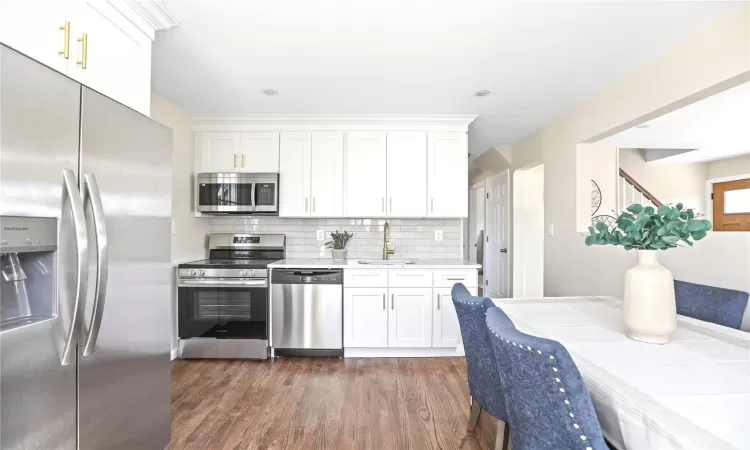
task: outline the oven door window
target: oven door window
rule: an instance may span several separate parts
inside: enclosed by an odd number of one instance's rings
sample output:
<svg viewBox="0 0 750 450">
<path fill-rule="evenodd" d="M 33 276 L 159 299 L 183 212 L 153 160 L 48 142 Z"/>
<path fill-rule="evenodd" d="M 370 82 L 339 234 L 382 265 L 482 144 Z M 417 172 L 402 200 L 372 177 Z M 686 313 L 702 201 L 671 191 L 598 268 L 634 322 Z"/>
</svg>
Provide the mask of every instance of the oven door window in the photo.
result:
<svg viewBox="0 0 750 450">
<path fill-rule="evenodd" d="M 216 338 L 234 338 L 267 339 L 268 305 L 267 288 L 205 287 L 179 287 L 179 338 L 209 337 Z"/>
<path fill-rule="evenodd" d="M 252 206 L 252 183 L 200 183 L 199 188 L 199 204 L 202 206 Z"/>
</svg>

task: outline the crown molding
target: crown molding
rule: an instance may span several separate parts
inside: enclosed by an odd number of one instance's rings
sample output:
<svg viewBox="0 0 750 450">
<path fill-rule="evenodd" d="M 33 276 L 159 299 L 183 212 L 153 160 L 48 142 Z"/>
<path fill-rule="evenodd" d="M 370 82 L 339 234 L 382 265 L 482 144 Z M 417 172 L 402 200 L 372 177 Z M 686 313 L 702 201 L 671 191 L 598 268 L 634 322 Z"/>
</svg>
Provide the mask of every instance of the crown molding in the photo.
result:
<svg viewBox="0 0 750 450">
<path fill-rule="evenodd" d="M 478 116 L 472 115 L 302 115 L 291 114 L 289 115 L 201 115 L 193 116 L 193 125 L 194 131 L 418 131 L 468 131 L 468 126 Z"/>
<path fill-rule="evenodd" d="M 179 22 L 166 9 L 159 0 L 125 0 L 125 2 L 151 29 L 149 34 L 152 36 L 155 31 L 166 29 L 179 26 Z"/>
</svg>

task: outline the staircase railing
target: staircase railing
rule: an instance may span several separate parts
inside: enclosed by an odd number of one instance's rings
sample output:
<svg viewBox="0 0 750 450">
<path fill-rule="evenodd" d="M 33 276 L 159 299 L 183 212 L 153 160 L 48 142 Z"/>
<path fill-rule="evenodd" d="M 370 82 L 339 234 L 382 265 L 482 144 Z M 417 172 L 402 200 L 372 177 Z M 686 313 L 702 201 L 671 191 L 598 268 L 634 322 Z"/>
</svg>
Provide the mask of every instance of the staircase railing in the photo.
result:
<svg viewBox="0 0 750 450">
<path fill-rule="evenodd" d="M 634 203 L 638 203 L 644 205 L 651 205 L 655 207 L 661 206 L 663 203 L 641 185 L 631 176 L 621 168 L 619 169 L 620 183 L 620 195 L 622 196 L 623 208 Z"/>
</svg>

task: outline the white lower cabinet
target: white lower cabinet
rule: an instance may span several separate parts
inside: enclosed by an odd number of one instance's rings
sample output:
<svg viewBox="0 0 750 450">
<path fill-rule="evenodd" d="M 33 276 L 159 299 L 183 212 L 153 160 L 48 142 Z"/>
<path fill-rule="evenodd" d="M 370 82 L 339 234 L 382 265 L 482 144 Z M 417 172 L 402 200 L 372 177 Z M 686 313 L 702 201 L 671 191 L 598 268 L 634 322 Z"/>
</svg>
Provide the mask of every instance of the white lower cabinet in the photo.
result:
<svg viewBox="0 0 750 450">
<path fill-rule="evenodd" d="M 389 315 L 387 307 L 387 300 L 388 290 L 384 288 L 344 288 L 344 347 L 388 347 L 388 323 Z"/>
<path fill-rule="evenodd" d="M 437 348 L 450 348 L 457 347 L 460 343 L 460 329 L 456 313 L 451 296 L 451 288 L 433 288 L 432 335 L 432 347 Z M 469 288 L 470 293 L 477 296 L 477 288 Z"/>
<path fill-rule="evenodd" d="M 460 354 L 460 329 L 451 296 L 452 278 L 461 278 L 473 296 L 477 293 L 475 269 L 434 270 L 410 269 L 376 270 L 372 269 L 344 269 L 344 347 L 351 349 L 368 349 L 366 356 L 446 356 Z M 382 354 L 368 350 L 374 348 L 383 348 Z M 359 351 L 357 356 L 363 356 L 363 351 Z"/>
<path fill-rule="evenodd" d="M 431 306 L 432 288 L 389 288 L 390 306 L 388 313 L 388 347 L 403 347 L 416 348 L 432 346 L 432 315 Z"/>
</svg>

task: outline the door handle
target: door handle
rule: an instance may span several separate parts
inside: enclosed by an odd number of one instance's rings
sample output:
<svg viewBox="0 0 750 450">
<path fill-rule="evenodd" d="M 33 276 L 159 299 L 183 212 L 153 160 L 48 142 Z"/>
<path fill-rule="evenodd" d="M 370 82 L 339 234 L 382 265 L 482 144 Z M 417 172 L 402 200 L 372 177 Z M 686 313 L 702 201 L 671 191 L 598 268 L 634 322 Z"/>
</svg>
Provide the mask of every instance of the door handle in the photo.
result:
<svg viewBox="0 0 750 450">
<path fill-rule="evenodd" d="M 434 199 L 435 198 L 431 197 L 430 202 L 431 206 L 430 208 L 430 212 L 434 212 Z"/>
<path fill-rule="evenodd" d="M 315 212 L 316 208 L 316 198 L 314 197 L 312 197 L 312 211 Z"/>
<path fill-rule="evenodd" d="M 98 336 L 100 330 L 106 298 L 106 293 L 108 273 L 108 240 L 106 226 L 106 220 L 96 177 L 92 174 L 85 174 L 83 181 L 83 206 L 90 202 L 92 210 L 97 246 L 97 270 L 90 324 L 87 330 L 83 321 L 83 333 L 84 337 L 82 353 L 84 357 L 94 353 Z"/>
<path fill-rule="evenodd" d="M 389 206 L 390 212 L 393 212 L 392 203 L 392 197 L 390 197 L 389 200 Z"/>
<path fill-rule="evenodd" d="M 62 330 L 62 344 L 59 350 L 61 365 L 65 366 L 75 361 L 75 351 L 76 347 L 74 341 L 78 327 L 79 317 L 82 310 L 88 285 L 88 240 L 83 203 L 77 185 L 76 177 L 72 169 L 63 169 L 63 214 L 65 210 L 66 204 L 70 206 L 75 235 L 76 255 L 75 295 L 73 303 L 69 330 Z"/>
<path fill-rule="evenodd" d="M 382 197 L 381 200 L 381 211 L 384 212 L 385 212 L 385 197 Z"/>
<path fill-rule="evenodd" d="M 235 154 L 233 154 L 233 168 L 237 168 L 238 162 L 238 156 L 235 152 Z"/>
<path fill-rule="evenodd" d="M 438 294 L 440 293 L 436 294 L 437 302 L 437 309 L 440 310 L 440 294 Z"/>
<path fill-rule="evenodd" d="M 383 302 L 382 307 L 383 305 L 383 310 L 386 310 L 386 295 L 384 292 L 382 296 L 383 297 L 382 300 Z"/>
<path fill-rule="evenodd" d="M 81 43 L 81 59 L 77 61 L 77 64 L 81 65 L 82 70 L 87 68 L 87 33 L 82 33 L 81 37 L 76 40 Z"/>
<path fill-rule="evenodd" d="M 395 302 L 395 294 L 391 294 L 391 308 L 392 310 L 396 308 L 394 308 Z"/>
<path fill-rule="evenodd" d="M 70 39 L 70 21 L 65 21 L 63 26 L 59 26 L 59 30 L 64 32 L 64 41 L 63 50 L 58 50 L 58 54 L 62 54 L 65 59 L 69 59 L 70 47 L 69 43 Z"/>
<path fill-rule="evenodd" d="M 305 212 L 308 212 L 308 206 L 309 198 L 307 197 L 305 197 Z"/>
<path fill-rule="evenodd" d="M 245 168 L 246 157 L 247 156 L 243 153 L 241 157 L 241 168 Z"/>
<path fill-rule="evenodd" d="M 501 254 L 502 253 L 507 253 L 507 249 L 505 248 L 499 250 Z"/>
</svg>

